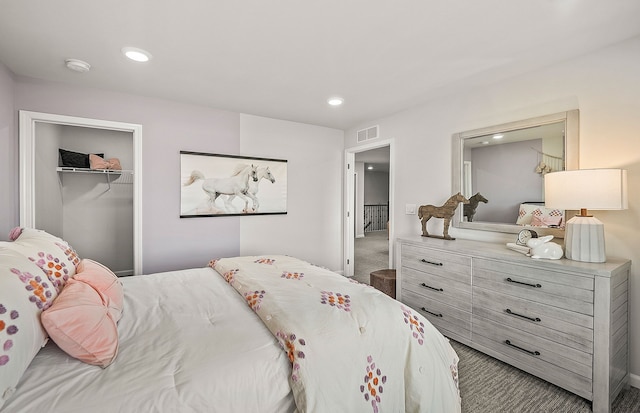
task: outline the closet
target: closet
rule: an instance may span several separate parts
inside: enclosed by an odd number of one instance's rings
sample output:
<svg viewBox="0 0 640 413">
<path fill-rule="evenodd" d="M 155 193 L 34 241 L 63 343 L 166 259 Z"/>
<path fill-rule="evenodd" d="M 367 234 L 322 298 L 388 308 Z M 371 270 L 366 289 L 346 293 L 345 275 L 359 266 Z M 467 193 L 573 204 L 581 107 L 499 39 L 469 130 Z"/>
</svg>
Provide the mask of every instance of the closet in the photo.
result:
<svg viewBox="0 0 640 413">
<path fill-rule="evenodd" d="M 141 126 L 116 122 L 21 111 L 20 115 L 21 199 L 20 216 L 21 226 L 32 227 L 44 230 L 68 241 L 82 258 L 90 258 L 107 266 L 119 277 L 141 273 L 139 178 Z M 118 158 L 122 171 L 64 166 L 58 149 L 85 154 L 104 154 L 104 159 Z"/>
</svg>

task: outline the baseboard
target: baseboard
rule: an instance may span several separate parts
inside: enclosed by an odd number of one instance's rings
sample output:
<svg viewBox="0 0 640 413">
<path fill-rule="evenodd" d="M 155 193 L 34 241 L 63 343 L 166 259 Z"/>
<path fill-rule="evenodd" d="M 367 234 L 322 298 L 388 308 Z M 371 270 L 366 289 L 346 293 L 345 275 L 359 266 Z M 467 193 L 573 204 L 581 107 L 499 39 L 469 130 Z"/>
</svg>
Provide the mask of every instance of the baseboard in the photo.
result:
<svg viewBox="0 0 640 413">
<path fill-rule="evenodd" d="M 629 381 L 630 386 L 640 389 L 640 376 L 632 374 L 630 374 L 630 378 Z"/>
<path fill-rule="evenodd" d="M 363 234 L 358 234 L 354 237 L 357 238 L 363 238 L 366 236 Z"/>
</svg>

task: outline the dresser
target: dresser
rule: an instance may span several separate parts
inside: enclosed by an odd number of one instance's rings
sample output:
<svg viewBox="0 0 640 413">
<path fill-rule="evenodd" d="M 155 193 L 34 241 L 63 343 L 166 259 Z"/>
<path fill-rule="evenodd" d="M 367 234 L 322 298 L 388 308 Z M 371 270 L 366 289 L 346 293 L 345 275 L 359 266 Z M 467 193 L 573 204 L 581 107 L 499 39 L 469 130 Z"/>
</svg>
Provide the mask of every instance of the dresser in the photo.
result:
<svg viewBox="0 0 640 413">
<path fill-rule="evenodd" d="M 399 238 L 396 249 L 397 299 L 417 310 L 446 336 L 541 378 L 591 401 L 594 412 L 611 412 L 611 404 L 622 388 L 628 384 L 628 280 L 631 261 L 611 258 L 605 263 L 589 263 L 567 260 L 535 260 L 499 244 L 459 239 L 453 241 L 431 238 Z"/>
</svg>

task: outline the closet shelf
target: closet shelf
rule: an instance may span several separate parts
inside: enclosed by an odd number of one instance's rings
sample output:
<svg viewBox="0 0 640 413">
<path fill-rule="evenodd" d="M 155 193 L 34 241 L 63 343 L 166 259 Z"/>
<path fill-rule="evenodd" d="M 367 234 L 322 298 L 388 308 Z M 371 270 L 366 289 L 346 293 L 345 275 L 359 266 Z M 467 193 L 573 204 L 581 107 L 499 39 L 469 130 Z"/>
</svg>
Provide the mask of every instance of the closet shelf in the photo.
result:
<svg viewBox="0 0 640 413">
<path fill-rule="evenodd" d="M 115 174 L 121 175 L 122 174 L 126 174 L 133 175 L 133 170 L 120 170 L 98 169 L 81 168 L 73 167 L 66 167 L 56 167 L 57 172 L 81 173 L 104 174 L 112 175 Z"/>
</svg>

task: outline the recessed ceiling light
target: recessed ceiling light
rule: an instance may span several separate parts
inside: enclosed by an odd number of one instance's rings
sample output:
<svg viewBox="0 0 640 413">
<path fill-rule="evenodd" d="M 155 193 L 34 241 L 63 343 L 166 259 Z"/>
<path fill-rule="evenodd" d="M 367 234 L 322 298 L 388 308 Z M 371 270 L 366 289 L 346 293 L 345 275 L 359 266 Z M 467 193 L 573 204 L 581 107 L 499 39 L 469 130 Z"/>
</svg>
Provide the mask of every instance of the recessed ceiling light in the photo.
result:
<svg viewBox="0 0 640 413">
<path fill-rule="evenodd" d="M 502 139 L 503 137 L 503 135 L 501 134 L 496 134 L 498 135 L 494 135 L 493 138 L 494 139 Z"/>
<path fill-rule="evenodd" d="M 149 61 L 152 57 L 150 53 L 142 49 L 131 47 L 124 47 L 121 52 L 128 58 L 137 62 L 145 62 Z"/>
<path fill-rule="evenodd" d="M 65 62 L 66 67 L 71 70 L 82 73 L 88 72 L 90 69 L 90 64 L 84 61 L 76 59 L 66 59 Z"/>
<path fill-rule="evenodd" d="M 373 170 L 374 169 L 373 166 L 370 165 L 370 167 L 369 165 L 367 169 L 369 170 Z"/>
<path fill-rule="evenodd" d="M 490 143 L 487 141 L 484 141 L 480 142 L 484 145 L 486 145 Z"/>
<path fill-rule="evenodd" d="M 344 100 L 343 98 L 339 97 L 332 97 L 327 100 L 327 103 L 332 106 L 339 106 L 343 104 Z"/>
</svg>

